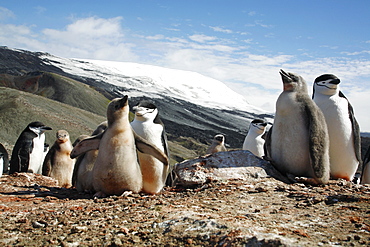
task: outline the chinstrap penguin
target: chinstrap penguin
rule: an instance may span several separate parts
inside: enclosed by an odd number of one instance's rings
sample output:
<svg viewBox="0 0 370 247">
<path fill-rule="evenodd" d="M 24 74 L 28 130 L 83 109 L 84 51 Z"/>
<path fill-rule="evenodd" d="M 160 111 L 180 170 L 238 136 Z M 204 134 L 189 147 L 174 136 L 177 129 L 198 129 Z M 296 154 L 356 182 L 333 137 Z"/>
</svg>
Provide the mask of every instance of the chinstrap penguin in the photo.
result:
<svg viewBox="0 0 370 247">
<path fill-rule="evenodd" d="M 330 165 L 329 162 L 329 144 L 327 128 L 324 116 L 321 111 L 312 100 L 308 94 L 306 83 L 301 76 L 281 70 L 280 73 L 283 83 L 283 91 L 278 98 L 276 104 L 276 112 L 273 125 L 270 129 L 266 137 L 266 147 L 268 159 L 272 160 L 272 163 L 282 172 L 299 176 L 313 178 L 308 180 L 315 184 L 326 184 L 329 180 Z"/>
<path fill-rule="evenodd" d="M 262 158 L 264 155 L 264 145 L 265 141 L 262 137 L 265 132 L 267 124 L 268 123 L 261 119 L 254 119 L 250 124 L 248 132 L 246 137 L 244 141 L 242 149 L 244 150 L 248 150 L 254 154 L 254 155 Z"/>
<path fill-rule="evenodd" d="M 47 130 L 52 130 L 52 128 L 46 126 L 41 122 L 31 122 L 22 132 L 17 140 L 15 145 L 13 149 L 10 164 L 10 169 L 9 173 L 12 174 L 16 172 L 36 172 L 40 170 L 40 167 L 42 167 L 44 155 L 43 156 L 44 150 L 45 134 L 43 133 Z"/>
<path fill-rule="evenodd" d="M 109 195 L 120 195 L 126 191 L 139 192 L 142 188 L 142 176 L 138 158 L 137 149 L 141 152 L 150 154 L 160 160 L 164 165 L 168 165 L 168 158 L 162 151 L 136 134 L 131 127 L 129 120 L 129 114 L 128 95 L 121 98 L 115 98 L 108 106 L 107 113 L 108 127 L 104 132 L 96 136 L 84 139 L 75 146 L 70 156 L 74 158 L 81 154 L 94 149 L 100 149 L 93 168 L 93 186 L 96 193 L 94 196 L 101 197 Z"/>
<path fill-rule="evenodd" d="M 219 152 L 227 151 L 226 147 L 225 146 L 225 139 L 224 135 L 220 134 L 218 134 L 214 136 L 212 143 L 208 149 L 207 150 L 206 154 L 211 154 Z"/>
<path fill-rule="evenodd" d="M 324 114 L 328 129 L 330 144 L 329 150 L 330 160 L 330 173 L 332 178 L 335 179 L 341 178 L 351 182 L 355 175 L 357 169 L 361 162 L 361 146 L 359 126 L 355 118 L 353 109 L 348 100 L 339 89 L 340 80 L 335 75 L 329 74 L 324 74 L 315 79 L 313 87 L 313 95 L 312 97 L 314 101 Z"/>
<path fill-rule="evenodd" d="M 72 150 L 72 144 L 69 137 L 69 133 L 65 130 L 58 130 L 56 134 L 56 140 L 53 145 L 48 152 L 44 160 L 42 174 L 46 176 L 52 177 L 58 181 L 59 186 L 69 188 L 72 186 L 72 176 L 74 168 L 75 160 L 70 158 L 70 154 Z"/>
<path fill-rule="evenodd" d="M 92 176 L 92 172 L 99 150 L 90 150 L 83 154 L 78 157 L 76 161 L 72 179 L 72 183 L 79 192 L 93 192 Z M 92 136 L 98 135 L 104 132 L 107 127 L 107 121 L 102 123 L 93 131 Z M 91 137 L 87 135 L 82 135 L 74 142 L 73 146 L 75 146 L 82 140 Z"/>
<path fill-rule="evenodd" d="M 166 134 L 163 122 L 161 121 L 157 107 L 149 101 L 144 100 L 132 108 L 135 114 L 135 118 L 131 123 L 132 128 L 138 135 L 154 145 L 169 157 L 169 152 Z M 143 179 L 143 191 L 150 194 L 155 194 L 161 191 L 165 184 L 169 172 L 170 166 L 162 164 L 162 162 L 151 155 L 138 152 L 139 161 Z"/>
<path fill-rule="evenodd" d="M 361 180 L 361 184 L 370 184 L 370 146 L 369 146 L 366 153 L 364 157 L 362 171 Z"/>
</svg>

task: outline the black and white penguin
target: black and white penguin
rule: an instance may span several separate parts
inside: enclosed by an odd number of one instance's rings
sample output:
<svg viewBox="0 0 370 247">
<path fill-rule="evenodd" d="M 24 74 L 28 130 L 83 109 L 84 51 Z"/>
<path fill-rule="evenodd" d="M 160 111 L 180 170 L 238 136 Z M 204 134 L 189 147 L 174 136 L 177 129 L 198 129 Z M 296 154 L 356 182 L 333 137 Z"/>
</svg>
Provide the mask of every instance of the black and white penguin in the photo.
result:
<svg viewBox="0 0 370 247">
<path fill-rule="evenodd" d="M 266 126 L 267 126 L 267 122 L 261 119 L 254 119 L 250 124 L 248 132 L 243 144 L 243 150 L 247 150 L 253 153 L 254 155 L 262 158 L 264 155 L 264 145 L 265 141 L 262 137 L 265 132 Z"/>
<path fill-rule="evenodd" d="M 135 118 L 131 123 L 132 128 L 138 135 L 154 145 L 169 157 L 169 152 L 166 133 L 164 125 L 160 118 L 158 109 L 155 104 L 146 100 L 138 102 L 140 103 L 132 108 L 135 114 Z M 152 194 L 156 194 L 162 190 L 166 182 L 170 167 L 165 165 L 160 161 L 151 155 L 138 152 L 141 170 L 143 178 L 143 191 Z"/>
<path fill-rule="evenodd" d="M 361 180 L 361 184 L 370 184 L 370 146 L 369 146 L 366 153 L 364 157 L 362 171 Z"/>
<path fill-rule="evenodd" d="M 59 186 L 66 188 L 70 188 L 72 185 L 72 176 L 74 168 L 75 160 L 70 158 L 70 154 L 73 148 L 69 137 L 69 133 L 65 130 L 58 130 L 56 134 L 56 140 L 53 145 L 48 152 L 43 163 L 42 175 L 52 177 L 58 181 Z"/>
<path fill-rule="evenodd" d="M 273 125 L 266 136 L 266 142 L 267 158 L 270 159 L 277 169 L 284 173 L 291 174 L 297 176 L 313 178 L 308 181 L 317 184 L 326 184 L 329 180 L 330 176 L 329 149 L 329 138 L 325 119 L 321 111 L 309 96 L 305 80 L 301 76 L 281 70 L 280 73 L 283 83 L 283 91 L 278 98 L 276 104 L 276 111 Z"/>
<path fill-rule="evenodd" d="M 207 150 L 206 154 L 212 154 L 214 153 L 227 151 L 226 147 L 225 146 L 225 139 L 224 135 L 220 134 L 218 134 L 214 136 L 212 143 Z"/>
<path fill-rule="evenodd" d="M 340 90 L 339 87 L 340 79 L 331 74 L 324 74 L 315 79 L 313 87 L 313 100 L 323 113 L 327 124 L 330 142 L 329 154 L 330 156 L 330 173 L 332 178 L 335 179 L 341 178 L 348 181 L 352 181 L 361 162 L 361 150 L 360 131 L 359 126 L 355 118 L 353 109 L 348 100 Z"/>
<path fill-rule="evenodd" d="M 37 122 L 31 122 L 22 132 L 17 140 L 15 145 L 13 149 L 10 164 L 10 169 L 9 173 L 12 174 L 16 172 L 37 172 L 42 167 L 44 155 L 43 156 L 44 150 L 45 134 L 43 133 L 47 130 L 52 130 L 52 128 L 46 126 L 41 122 L 35 121 Z"/>
<path fill-rule="evenodd" d="M 9 160 L 8 153 L 4 146 L 0 143 L 0 176 L 1 176 L 8 173 L 9 164 Z"/>
</svg>

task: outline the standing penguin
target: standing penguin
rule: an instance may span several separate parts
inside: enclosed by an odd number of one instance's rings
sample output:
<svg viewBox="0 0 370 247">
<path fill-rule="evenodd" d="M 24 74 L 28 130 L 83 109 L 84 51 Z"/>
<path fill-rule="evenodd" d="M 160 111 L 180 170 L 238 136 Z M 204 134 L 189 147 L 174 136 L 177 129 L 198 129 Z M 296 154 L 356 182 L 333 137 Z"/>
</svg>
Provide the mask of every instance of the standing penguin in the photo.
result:
<svg viewBox="0 0 370 247">
<path fill-rule="evenodd" d="M 265 129 L 268 123 L 261 119 L 254 119 L 250 124 L 248 132 L 243 144 L 243 150 L 248 150 L 254 154 L 254 155 L 262 158 L 264 155 L 264 145 L 265 141 L 262 137 L 265 132 Z"/>
<path fill-rule="evenodd" d="M 169 157 L 169 152 L 166 134 L 163 122 L 161 121 L 157 107 L 151 102 L 143 100 L 137 106 L 133 107 L 135 113 L 135 117 L 131 124 L 132 128 L 138 135 L 154 145 Z M 143 191 L 150 194 L 155 194 L 161 191 L 165 184 L 167 176 L 168 176 L 170 167 L 168 165 L 164 165 L 162 162 L 151 155 L 138 152 L 139 161 L 143 179 Z"/>
<path fill-rule="evenodd" d="M 97 157 L 99 150 L 91 150 L 79 156 L 75 164 L 74 170 L 72 178 L 72 184 L 76 187 L 77 191 L 82 192 L 93 192 L 92 175 L 93 168 Z M 107 121 L 101 123 L 92 134 L 92 136 L 98 135 L 104 132 L 107 127 Z M 91 137 L 86 135 L 82 135 L 75 141 L 74 146 L 75 146 L 82 140 Z"/>
<path fill-rule="evenodd" d="M 325 74 L 315 78 L 313 89 L 313 95 L 312 97 L 314 101 L 324 114 L 328 129 L 330 144 L 329 152 L 330 158 L 330 173 L 332 178 L 335 179 L 341 178 L 352 182 L 357 169 L 361 162 L 361 146 L 359 126 L 355 118 L 352 106 L 351 105 L 348 100 L 339 89 L 340 80 L 335 75 L 329 74 Z"/>
<path fill-rule="evenodd" d="M 8 153 L 4 146 L 0 143 L 0 178 L 3 174 L 7 174 L 8 172 L 9 162 Z"/>
<path fill-rule="evenodd" d="M 216 134 L 218 135 L 215 135 L 212 143 L 210 146 L 207 150 L 206 154 L 214 154 L 212 153 L 227 151 L 226 147 L 224 145 L 225 139 L 224 135 L 220 134 Z"/>
<path fill-rule="evenodd" d="M 314 179 L 313 183 L 320 184 L 326 184 L 329 179 L 329 145 L 327 128 L 324 116 L 320 110 L 311 99 L 308 94 L 306 83 L 301 76 L 281 70 L 280 74 L 282 78 L 284 89 L 278 98 L 276 104 L 276 113 L 274 119 L 274 125 L 270 129 L 266 137 L 266 146 L 268 157 L 281 172 L 289 173 L 298 176 L 310 177 Z"/>
<path fill-rule="evenodd" d="M 361 179 L 361 184 L 370 184 L 370 146 L 369 146 L 366 153 L 364 157 L 363 164 L 362 174 Z"/>
<path fill-rule="evenodd" d="M 71 154 L 71 158 L 75 158 L 81 154 L 94 149 L 100 149 L 94 165 L 92 178 L 94 190 L 96 191 L 95 196 L 102 197 L 109 195 L 120 195 L 124 192 L 129 190 L 135 192 L 139 192 L 142 188 L 142 176 L 138 159 L 137 149 L 141 152 L 150 154 L 160 160 L 164 165 L 168 165 L 168 159 L 166 155 L 155 146 L 139 136 L 133 130 L 129 121 L 129 112 L 128 97 L 127 95 L 122 98 L 115 98 L 108 106 L 107 112 L 108 128 L 102 134 L 89 138 L 84 139 L 75 146 Z"/>
<path fill-rule="evenodd" d="M 37 172 L 42 167 L 43 161 L 43 157 L 45 136 L 44 132 L 47 130 L 52 130 L 52 128 L 46 126 L 41 122 L 31 122 L 23 131 L 18 138 L 14 147 L 12 153 L 10 164 L 10 169 L 9 174 L 12 174 L 16 172 Z"/>
<path fill-rule="evenodd" d="M 58 180 L 59 186 L 63 187 L 68 188 L 72 186 L 72 176 L 74 168 L 75 160 L 70 158 L 70 154 L 73 148 L 69 137 L 69 133 L 65 130 L 58 130 L 56 134 L 56 138 L 57 138 L 55 142 L 48 152 L 44 160 L 42 173 L 44 176 L 48 176 Z"/>
</svg>

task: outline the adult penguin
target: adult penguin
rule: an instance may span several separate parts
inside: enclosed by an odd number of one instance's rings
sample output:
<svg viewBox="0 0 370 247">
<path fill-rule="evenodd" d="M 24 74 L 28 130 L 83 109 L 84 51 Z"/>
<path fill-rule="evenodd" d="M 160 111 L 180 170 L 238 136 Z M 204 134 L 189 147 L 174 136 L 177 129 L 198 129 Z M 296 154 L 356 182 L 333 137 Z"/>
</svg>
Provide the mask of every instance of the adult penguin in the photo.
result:
<svg viewBox="0 0 370 247">
<path fill-rule="evenodd" d="M 131 126 L 138 135 L 154 145 L 169 157 L 169 152 L 166 133 L 165 130 L 164 125 L 160 118 L 158 109 L 155 104 L 147 100 L 143 100 L 133 108 L 135 115 L 135 119 L 131 122 Z M 167 177 L 169 174 L 170 166 L 162 164 L 162 162 L 151 155 L 139 152 L 138 153 L 140 163 L 140 166 L 143 178 L 143 191 L 150 194 L 155 194 L 160 192 L 165 185 Z"/>
<path fill-rule="evenodd" d="M 250 124 L 248 132 L 243 144 L 243 150 L 248 150 L 254 154 L 254 155 L 262 158 L 264 155 L 264 145 L 265 141 L 262 137 L 265 132 L 266 126 L 267 126 L 267 122 L 261 119 L 254 119 Z"/>
<path fill-rule="evenodd" d="M 9 174 L 12 174 L 16 172 L 37 172 L 43 164 L 44 154 L 44 148 L 45 136 L 44 132 L 48 130 L 52 130 L 52 128 L 46 126 L 41 122 L 37 121 L 35 122 L 31 122 L 21 133 L 13 149 L 10 164 L 10 169 Z"/>
<path fill-rule="evenodd" d="M 358 168 L 361 163 L 361 151 L 360 130 L 354 114 L 353 108 L 346 97 L 344 95 L 339 89 L 340 79 L 334 75 L 330 74 L 323 74 L 315 79 L 313 87 L 313 95 L 312 97 L 314 101 L 324 114 L 328 129 L 330 144 L 329 150 L 330 160 L 330 173 L 332 178 L 335 179 L 341 178 L 348 181 L 352 181 Z"/>
</svg>

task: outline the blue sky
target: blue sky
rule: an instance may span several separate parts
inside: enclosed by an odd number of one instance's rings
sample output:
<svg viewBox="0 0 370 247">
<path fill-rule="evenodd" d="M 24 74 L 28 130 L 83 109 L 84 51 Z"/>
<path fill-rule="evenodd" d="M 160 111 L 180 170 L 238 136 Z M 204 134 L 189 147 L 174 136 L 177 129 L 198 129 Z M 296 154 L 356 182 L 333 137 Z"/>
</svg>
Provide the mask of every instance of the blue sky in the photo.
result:
<svg viewBox="0 0 370 247">
<path fill-rule="evenodd" d="M 0 45 L 34 51 L 45 51 L 55 55 L 64 57 L 136 62 L 192 71 L 220 80 L 239 93 L 245 96 L 250 103 L 269 111 L 274 111 L 275 102 L 282 89 L 279 69 L 297 73 L 304 77 L 311 92 L 313 79 L 322 74 L 329 73 L 337 75 L 341 80 L 341 89 L 353 105 L 362 131 L 370 131 L 370 116 L 367 108 L 370 102 L 370 31 L 370 1 L 364 0 L 313 0 L 309 1 L 297 0 L 264 1 L 232 0 L 209 0 L 127 1 L 123 0 L 99 1 L 58 1 L 42 0 L 4 1 L 0 0 Z"/>
</svg>

